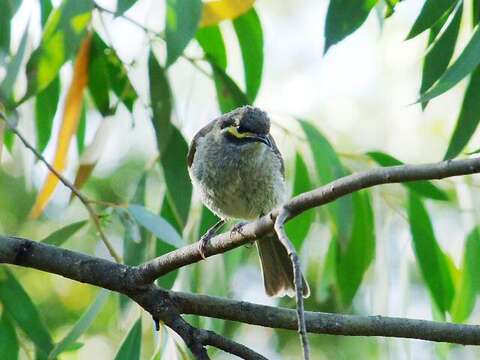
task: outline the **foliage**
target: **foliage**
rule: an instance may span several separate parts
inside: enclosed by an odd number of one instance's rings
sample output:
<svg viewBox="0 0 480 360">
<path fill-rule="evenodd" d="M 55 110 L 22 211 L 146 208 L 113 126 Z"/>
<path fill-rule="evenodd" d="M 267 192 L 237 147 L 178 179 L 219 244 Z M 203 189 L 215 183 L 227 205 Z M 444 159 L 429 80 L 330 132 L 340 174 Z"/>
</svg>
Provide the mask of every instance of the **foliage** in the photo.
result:
<svg viewBox="0 0 480 360">
<path fill-rule="evenodd" d="M 137 0 L 119 0 L 115 9 L 106 9 L 92 1 L 62 0 L 54 8 L 49 0 L 38 0 L 41 35 L 32 33 L 34 20 L 30 19 L 19 36 L 13 33 L 12 19 L 26 0 L 3 0 L 0 14 L 0 102 L 11 120 L 18 116 L 20 124 L 25 123 L 25 108 L 31 108 L 34 119 L 32 142 L 52 163 L 56 170 L 65 174 L 94 201 L 101 225 L 121 248 L 125 264 L 136 265 L 196 240 L 215 220 L 213 213 L 195 203 L 185 161 L 188 147 L 183 120 L 176 110 L 177 97 L 175 65 L 188 62 L 200 73 L 205 74 L 216 93 L 219 112 L 223 113 L 246 104 L 254 104 L 266 74 L 264 48 L 270 45 L 264 33 L 264 14 L 250 1 L 226 0 L 165 0 L 164 31 L 154 31 L 128 16 L 137 6 Z M 0 272 L 0 359 L 15 359 L 30 346 L 39 359 L 52 359 L 66 352 L 78 352 L 90 338 L 100 332 L 114 339 L 116 359 L 139 359 L 141 355 L 160 356 L 166 349 L 155 350 L 150 336 L 142 335 L 142 319 L 128 323 L 129 330 L 120 334 L 110 329 L 133 310 L 124 297 L 117 298 L 102 289 L 93 300 L 92 290 L 78 290 L 64 298 L 50 278 L 42 290 L 32 284 L 40 280 L 21 271 L 1 267 Z M 383 219 L 375 204 L 379 197 L 372 191 L 363 191 L 339 199 L 317 211 L 311 209 L 287 224 L 288 234 L 299 251 L 308 253 L 307 278 L 312 285 L 312 297 L 306 304 L 308 309 L 358 312 L 363 310 L 355 301 L 376 258 L 377 235 L 376 224 Z M 469 78 L 454 131 L 445 150 L 445 159 L 457 157 L 475 134 L 480 118 L 480 14 L 477 0 L 425 0 L 418 16 L 404 37 L 409 40 L 428 33 L 417 102 L 424 109 L 435 98 L 455 87 L 465 78 Z M 433 182 L 418 181 L 404 184 L 401 201 L 411 233 L 411 246 L 424 289 L 429 292 L 434 312 L 458 322 L 467 321 L 472 314 L 479 289 L 480 240 L 477 226 L 466 237 L 462 264 L 457 268 L 436 237 L 438 231 L 430 213 L 430 206 L 459 206 L 449 190 Z M 4 232 L 33 234 L 46 243 L 56 246 L 70 246 L 92 254 L 100 245 L 98 236 L 75 201 L 59 202 L 59 180 L 51 173 L 30 184 L 28 180 L 39 176 L 32 168 L 19 175 L 0 170 L 0 229 Z M 299 119 L 289 124 L 301 140 L 293 141 L 291 161 L 293 195 L 301 194 L 365 167 L 365 162 L 351 163 L 338 152 L 335 143 L 309 119 Z M 208 264 L 196 264 L 187 274 L 177 270 L 159 279 L 159 286 L 226 296 L 237 292 L 234 281 L 250 262 L 248 249 L 238 249 Z M 154 161 L 119 160 L 109 175 L 94 173 L 104 151 L 102 143 L 110 134 L 102 127 L 107 118 L 128 114 L 131 127 L 147 127 L 155 137 L 157 154 Z M 373 12 L 381 12 L 382 21 L 388 22 L 405 0 L 329 0 L 324 32 L 326 55 L 359 28 Z M 145 32 L 146 50 L 140 59 L 128 60 L 118 50 L 102 24 L 94 18 L 106 15 L 123 19 Z M 403 162 L 382 151 L 369 151 L 365 157 L 376 166 L 397 166 Z M 5 136 L 0 123 L 0 145 L 14 161 L 19 161 L 12 135 L 7 128 Z M 193 319 L 221 332 L 235 332 L 238 328 L 222 322 Z M 308 254 L 319 235 L 317 225 L 322 228 L 322 241 L 328 249 L 323 256 Z M 459 50 L 461 28 L 468 28 L 468 42 Z M 277 350 L 288 352 L 287 342 L 295 335 L 277 334 L 289 340 L 277 345 Z M 138 67 L 142 67 L 145 84 L 137 80 Z M 473 28 L 465 15 L 467 7 L 473 14 Z M 183 345 L 169 345 L 179 354 L 184 354 Z M 147 125 L 140 114 L 139 107 L 149 116 Z M 231 47 L 238 47 L 238 59 L 232 55 Z M 164 347 L 173 342 L 171 338 L 160 343 Z M 357 346 L 376 348 L 369 343 Z"/>
</svg>

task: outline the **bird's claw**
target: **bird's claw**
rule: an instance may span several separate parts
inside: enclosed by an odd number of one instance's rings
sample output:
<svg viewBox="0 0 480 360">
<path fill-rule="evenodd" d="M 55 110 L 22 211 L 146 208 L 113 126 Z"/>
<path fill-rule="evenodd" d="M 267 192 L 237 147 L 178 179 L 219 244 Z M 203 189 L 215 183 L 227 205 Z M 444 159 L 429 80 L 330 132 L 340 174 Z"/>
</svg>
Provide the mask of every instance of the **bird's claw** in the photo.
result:
<svg viewBox="0 0 480 360">
<path fill-rule="evenodd" d="M 206 254 L 205 256 L 206 248 L 211 238 L 213 237 L 214 233 L 213 231 L 209 231 L 203 235 L 197 243 L 198 245 L 198 249 L 199 253 L 202 258 L 202 259 L 206 260 Z"/>
</svg>

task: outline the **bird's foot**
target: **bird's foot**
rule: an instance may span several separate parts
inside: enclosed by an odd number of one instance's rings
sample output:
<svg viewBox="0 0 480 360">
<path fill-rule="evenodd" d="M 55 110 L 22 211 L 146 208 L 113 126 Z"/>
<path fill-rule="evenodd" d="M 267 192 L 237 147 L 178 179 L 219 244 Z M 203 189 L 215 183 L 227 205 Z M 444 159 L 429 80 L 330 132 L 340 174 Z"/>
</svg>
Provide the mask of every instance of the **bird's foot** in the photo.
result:
<svg viewBox="0 0 480 360">
<path fill-rule="evenodd" d="M 243 227 L 249 222 L 240 222 L 236 224 L 232 227 L 232 228 L 230 232 L 230 240 L 234 234 L 244 235 L 243 230 L 242 232 Z"/>
<path fill-rule="evenodd" d="M 205 260 L 206 260 L 205 251 L 206 253 L 206 248 L 211 238 L 212 238 L 216 235 L 218 230 L 225 222 L 225 220 L 221 219 L 206 232 L 200 239 L 197 243 L 198 245 L 198 250 L 201 257 Z"/>
<path fill-rule="evenodd" d="M 210 231 L 210 229 L 208 232 L 203 235 L 197 243 L 198 245 L 198 250 L 201 257 L 205 260 L 206 260 L 205 251 L 206 253 L 206 248 L 210 240 L 214 235 L 215 234 L 214 231 Z"/>
</svg>

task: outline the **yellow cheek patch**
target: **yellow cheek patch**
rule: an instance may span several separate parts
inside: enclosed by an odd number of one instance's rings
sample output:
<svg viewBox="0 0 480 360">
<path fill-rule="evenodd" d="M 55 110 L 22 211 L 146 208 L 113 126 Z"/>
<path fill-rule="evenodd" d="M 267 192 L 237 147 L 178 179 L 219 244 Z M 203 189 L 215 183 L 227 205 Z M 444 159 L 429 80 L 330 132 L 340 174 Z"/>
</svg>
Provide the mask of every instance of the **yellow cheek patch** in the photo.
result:
<svg viewBox="0 0 480 360">
<path fill-rule="evenodd" d="M 232 135 L 239 139 L 255 136 L 256 135 L 250 132 L 244 132 L 242 133 L 238 132 L 238 131 L 237 127 L 233 126 L 231 126 L 228 128 L 228 132 Z"/>
</svg>

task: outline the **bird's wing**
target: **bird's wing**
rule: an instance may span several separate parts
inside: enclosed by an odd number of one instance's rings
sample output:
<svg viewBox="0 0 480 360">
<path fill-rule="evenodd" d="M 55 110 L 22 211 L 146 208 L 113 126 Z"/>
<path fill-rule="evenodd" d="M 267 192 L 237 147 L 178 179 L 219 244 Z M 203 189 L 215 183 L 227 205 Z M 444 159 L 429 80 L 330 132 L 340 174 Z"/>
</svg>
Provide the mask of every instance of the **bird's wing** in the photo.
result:
<svg viewBox="0 0 480 360">
<path fill-rule="evenodd" d="M 196 147 L 200 138 L 204 137 L 208 132 L 210 132 L 214 125 L 217 120 L 217 118 L 209 123 L 204 127 L 197 132 L 191 142 L 188 152 L 187 157 L 187 161 L 188 167 L 191 167 L 193 162 L 195 153 L 196 151 Z"/>
<path fill-rule="evenodd" d="M 278 148 L 272 135 L 270 134 L 269 133 L 268 137 L 272 145 L 272 150 L 279 160 L 281 165 L 281 173 L 284 179 L 285 179 L 285 171 L 283 158 Z"/>
</svg>

